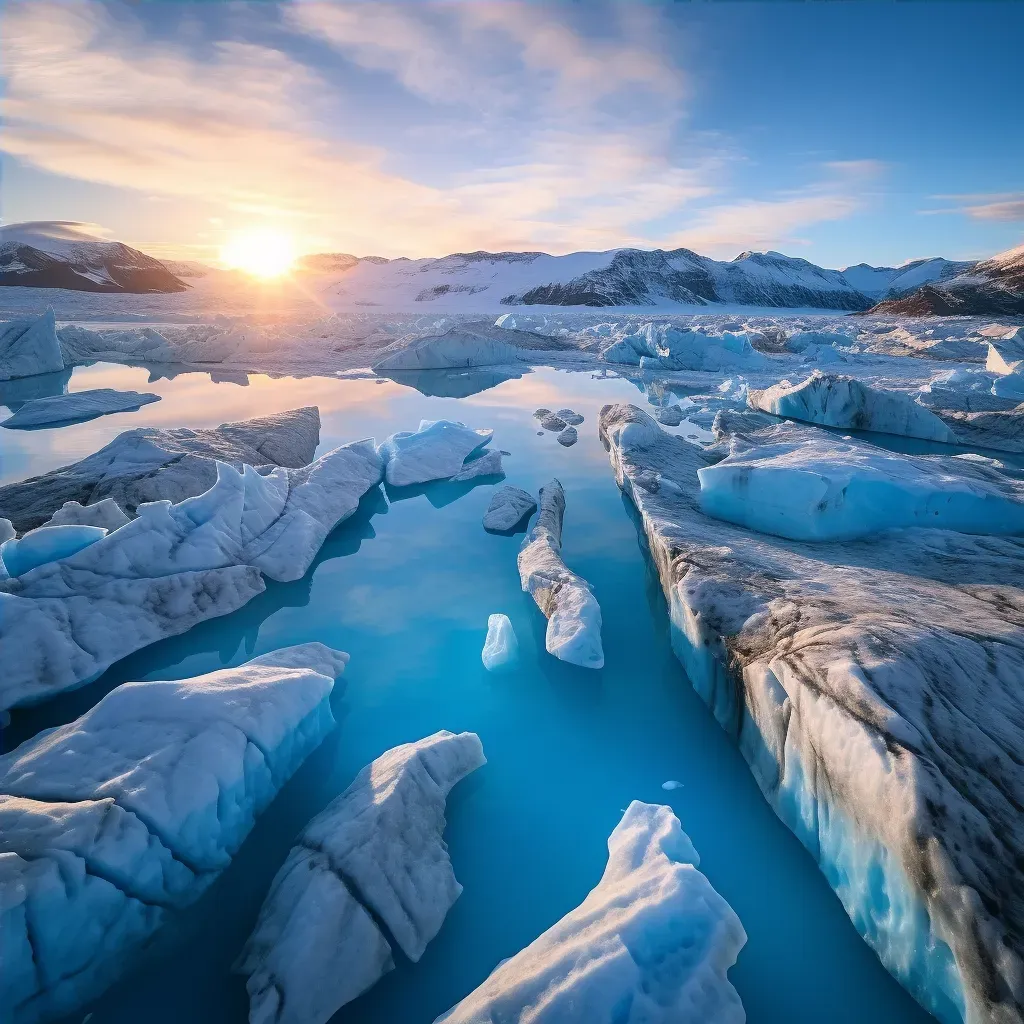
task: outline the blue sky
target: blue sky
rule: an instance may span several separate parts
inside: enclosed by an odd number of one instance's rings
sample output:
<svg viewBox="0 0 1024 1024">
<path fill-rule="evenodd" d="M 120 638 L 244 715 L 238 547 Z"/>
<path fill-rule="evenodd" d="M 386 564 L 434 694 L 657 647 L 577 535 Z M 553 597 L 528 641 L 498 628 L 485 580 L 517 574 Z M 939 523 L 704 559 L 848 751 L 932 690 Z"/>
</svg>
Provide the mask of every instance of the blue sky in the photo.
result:
<svg viewBox="0 0 1024 1024">
<path fill-rule="evenodd" d="M 924 255 L 979 258 L 1024 242 L 1024 134 L 1020 129 L 1020 41 L 1024 36 L 1024 4 L 942 3 L 593 3 L 114 4 L 6 2 L 0 14 L 3 132 L 2 220 L 73 219 L 161 255 L 212 259 L 232 234 L 267 227 L 293 236 L 299 250 L 419 256 L 482 248 L 550 251 L 685 245 L 724 259 L 749 249 L 774 248 L 826 265 L 898 263 Z"/>
</svg>

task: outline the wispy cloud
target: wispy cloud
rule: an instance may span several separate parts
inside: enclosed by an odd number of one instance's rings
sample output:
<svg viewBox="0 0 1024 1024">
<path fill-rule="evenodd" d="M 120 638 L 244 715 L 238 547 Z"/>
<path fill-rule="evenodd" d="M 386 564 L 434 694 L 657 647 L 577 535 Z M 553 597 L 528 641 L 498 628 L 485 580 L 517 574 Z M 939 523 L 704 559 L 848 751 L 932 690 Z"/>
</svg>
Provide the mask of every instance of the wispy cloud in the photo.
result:
<svg viewBox="0 0 1024 1024">
<path fill-rule="evenodd" d="M 936 195 L 930 198 L 937 201 L 954 202 L 954 206 L 922 211 L 925 215 L 954 213 L 966 215 L 976 220 L 1014 223 L 1024 221 L 1024 191 L 1013 193 L 985 193 Z"/>
</svg>

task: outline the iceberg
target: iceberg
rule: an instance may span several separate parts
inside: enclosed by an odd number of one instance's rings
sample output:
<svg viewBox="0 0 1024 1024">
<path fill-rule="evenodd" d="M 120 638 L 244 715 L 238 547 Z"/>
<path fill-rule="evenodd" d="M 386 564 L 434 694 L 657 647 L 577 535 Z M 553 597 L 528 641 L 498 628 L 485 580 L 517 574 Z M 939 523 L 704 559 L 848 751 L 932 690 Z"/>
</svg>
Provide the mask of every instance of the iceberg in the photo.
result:
<svg viewBox="0 0 1024 1024">
<path fill-rule="evenodd" d="M 712 334 L 690 329 L 680 329 L 667 324 L 647 324 L 632 335 L 628 335 L 605 350 L 601 356 L 606 361 L 628 363 L 651 369 L 719 372 L 739 368 L 755 368 L 765 364 L 765 356 L 754 348 L 747 333 L 726 331 L 720 334 Z"/>
<path fill-rule="evenodd" d="M 682 422 L 683 414 L 681 406 L 677 402 L 661 408 L 657 411 L 657 418 L 660 423 L 669 426 L 677 426 Z"/>
<path fill-rule="evenodd" d="M 485 530 L 496 532 L 511 532 L 537 509 L 537 502 L 529 492 L 517 487 L 506 485 L 495 491 L 483 518 L 483 523 Z"/>
<path fill-rule="evenodd" d="M 999 471 L 989 460 L 956 456 L 912 456 L 897 454 L 854 439 L 844 439 L 817 429 L 776 422 L 761 426 L 759 414 L 721 413 L 716 420 L 716 433 L 735 431 L 729 455 L 717 464 L 698 469 L 701 506 L 706 514 L 765 533 L 796 540 L 825 541 L 866 537 L 888 529 L 919 526 L 954 530 L 974 534 L 1024 534 L 1024 483 Z"/>
<path fill-rule="evenodd" d="M 111 413 L 137 410 L 143 406 L 160 400 L 160 395 L 130 391 L 124 392 L 105 388 L 67 394 L 28 401 L 17 410 L 14 415 L 3 421 L 0 426 L 21 429 L 59 426 L 64 424 L 89 420 Z"/>
<path fill-rule="evenodd" d="M 261 573 L 280 582 L 303 577 L 330 530 L 355 511 L 362 496 L 381 481 L 381 465 L 371 440 L 344 445 L 300 469 L 278 468 L 265 477 L 246 466 L 242 473 L 223 463 L 217 465 L 217 481 L 209 491 L 175 504 L 163 500 L 139 506 L 137 518 L 75 554 L 36 568 L 17 579 L 0 583 L 0 661 L 5 669 L 0 679 L 0 709 L 40 700 L 89 681 L 118 659 L 160 638 L 180 634 L 201 620 L 234 611 L 264 589 Z"/>
<path fill-rule="evenodd" d="M 20 538 L 12 538 L 0 544 L 0 568 L 7 577 L 19 577 L 39 566 L 66 558 L 105 537 L 108 531 L 101 527 L 77 525 L 43 526 L 26 533 Z"/>
<path fill-rule="evenodd" d="M 490 672 L 505 666 L 516 659 L 518 655 L 518 642 L 511 622 L 507 615 L 500 613 L 489 615 L 487 632 L 481 656 L 484 667 Z"/>
<path fill-rule="evenodd" d="M 0 1005 L 11 1024 L 31 1024 L 70 1013 L 104 991 L 131 963 L 131 957 L 175 911 L 194 902 L 230 862 L 261 813 L 292 774 L 334 726 L 328 698 L 349 657 L 315 642 L 269 653 L 240 666 L 180 680 L 124 683 L 74 722 L 42 733 L 0 758 L 0 946 L 5 952 L 0 978 Z"/>
<path fill-rule="evenodd" d="M 63 370 L 65 365 L 55 330 L 55 320 L 52 308 L 48 308 L 45 313 L 37 318 L 4 322 L 0 324 L 0 382 Z"/>
<path fill-rule="evenodd" d="M 546 635 L 546 648 L 549 653 L 563 661 L 586 668 L 599 669 L 605 664 L 601 636 L 601 611 L 587 581 L 567 568 L 561 557 L 561 541 L 565 502 L 564 490 L 557 478 L 540 489 L 540 512 L 536 523 L 526 537 L 518 556 L 518 565 L 523 592 L 528 592 L 548 620 Z"/>
<path fill-rule="evenodd" d="M 165 499 L 176 502 L 208 490 L 217 480 L 217 461 L 228 463 L 236 468 L 273 466 L 300 467 L 312 461 L 319 438 L 320 418 L 315 406 L 223 425 L 213 429 L 176 428 L 172 429 L 139 428 L 119 434 L 110 444 L 79 462 L 27 480 L 0 486 L 0 508 L 20 532 L 43 524 L 66 502 L 75 501 L 86 507 L 110 496 L 130 516 L 140 504 Z"/>
<path fill-rule="evenodd" d="M 202 325 L 196 325 L 162 333 L 148 327 L 135 330 L 113 330 L 93 331 L 74 325 L 67 325 L 57 332 L 65 360 L 70 363 L 104 360 L 150 363 L 212 364 L 226 361 L 237 355 L 245 340 L 245 336 Z"/>
<path fill-rule="evenodd" d="M 417 338 L 389 350 L 371 366 L 375 373 L 383 372 L 515 364 L 520 361 L 520 353 L 516 348 L 502 339 L 455 328 L 443 334 Z"/>
<path fill-rule="evenodd" d="M 905 394 L 877 389 L 850 377 L 816 371 L 807 380 L 794 385 L 784 381 L 767 389 L 749 391 L 747 400 L 749 407 L 778 416 L 843 429 L 857 429 L 926 439 L 947 443 L 956 443 L 956 437 L 952 430 L 934 414 Z"/>
<path fill-rule="evenodd" d="M 1020 1021 L 1024 1004 L 1024 968 L 1018 938 L 1024 931 L 1024 907 L 1016 897 L 1024 834 L 1019 808 L 1024 785 L 1017 751 L 1024 749 L 1024 594 L 1017 584 L 1024 569 L 1024 538 L 974 536 L 936 529 L 894 529 L 865 541 L 810 544 L 763 535 L 707 516 L 700 510 L 698 474 L 714 457 L 662 430 L 650 416 L 630 404 L 605 406 L 599 428 L 620 487 L 637 508 L 644 537 L 668 601 L 674 649 L 695 689 L 738 745 L 766 799 L 819 865 L 858 930 L 894 976 L 941 1022 Z"/>
<path fill-rule="evenodd" d="M 456 880 L 443 838 L 446 797 L 455 784 L 486 762 L 477 734 L 442 731 L 419 741 L 395 747 L 365 767 L 346 790 L 308 823 L 274 879 L 253 931 L 234 967 L 246 976 L 252 1024 L 325 1024 L 338 1009 L 369 988 L 394 965 L 391 942 L 396 943 L 410 960 L 418 962 L 463 888 Z"/>
<path fill-rule="evenodd" d="M 79 525 L 104 527 L 108 532 L 117 529 L 130 521 L 112 498 L 106 498 L 85 507 L 76 501 L 65 502 L 44 525 L 46 526 Z"/>
<path fill-rule="evenodd" d="M 394 487 L 409 486 L 437 480 L 447 480 L 461 471 L 466 457 L 490 442 L 493 430 L 472 430 L 462 423 L 445 420 L 432 421 L 422 420 L 416 432 L 402 431 L 391 435 L 376 449 L 385 467 L 385 477 L 387 484 Z"/>
<path fill-rule="evenodd" d="M 740 998 L 727 976 L 747 938 L 735 912 L 698 869 L 700 858 L 669 807 L 632 801 L 608 840 L 609 859 L 601 880 L 582 903 L 516 955 L 501 963 L 481 985 L 434 1024 L 502 1024 L 528 1021 L 532 1024 L 744 1024 L 745 1014 Z"/>
</svg>

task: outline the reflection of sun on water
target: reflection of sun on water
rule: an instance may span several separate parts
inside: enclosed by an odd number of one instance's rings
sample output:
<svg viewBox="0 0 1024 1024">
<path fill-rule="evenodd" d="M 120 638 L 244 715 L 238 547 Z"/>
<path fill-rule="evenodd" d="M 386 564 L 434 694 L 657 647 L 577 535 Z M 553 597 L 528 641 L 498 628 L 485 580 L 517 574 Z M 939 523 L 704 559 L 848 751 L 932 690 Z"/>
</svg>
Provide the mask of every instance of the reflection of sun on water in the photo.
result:
<svg viewBox="0 0 1024 1024">
<path fill-rule="evenodd" d="M 286 274 L 291 268 L 295 259 L 294 243 L 287 235 L 270 230 L 254 230 L 235 235 L 222 247 L 220 256 L 222 264 L 231 269 L 237 269 L 258 277 L 271 278 Z"/>
</svg>

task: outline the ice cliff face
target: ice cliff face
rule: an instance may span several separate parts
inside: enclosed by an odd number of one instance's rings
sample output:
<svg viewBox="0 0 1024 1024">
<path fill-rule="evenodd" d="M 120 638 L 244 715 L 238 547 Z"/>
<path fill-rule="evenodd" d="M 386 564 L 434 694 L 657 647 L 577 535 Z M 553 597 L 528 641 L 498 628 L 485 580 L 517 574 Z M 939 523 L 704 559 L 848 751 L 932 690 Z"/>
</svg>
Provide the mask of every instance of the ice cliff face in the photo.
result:
<svg viewBox="0 0 1024 1024">
<path fill-rule="evenodd" d="M 0 323 L 0 382 L 63 370 L 65 364 L 56 334 L 54 314 L 51 308 L 38 318 Z"/>
<path fill-rule="evenodd" d="M 499 965 L 484 983 L 434 1024 L 503 1024 L 515 1021 L 548 1024 L 573 1021 L 591 1024 L 741 1024 L 746 1019 L 740 998 L 726 976 L 747 938 L 738 917 L 697 868 L 698 855 L 669 808 L 633 801 L 608 839 L 609 859 L 601 880 L 583 902 L 522 951 Z"/>
<path fill-rule="evenodd" d="M 252 1024 L 324 1024 L 341 1007 L 359 995 L 393 967 L 392 941 L 413 961 L 418 961 L 463 889 L 455 877 L 443 838 L 446 797 L 456 783 L 486 762 L 476 734 L 443 732 L 392 749 L 365 767 L 346 791 L 309 822 L 274 879 L 254 930 L 235 966 L 247 979 Z"/>
<path fill-rule="evenodd" d="M 5 1022 L 28 1024 L 68 1014 L 103 991 L 131 964 L 131 956 L 174 911 L 196 900 L 230 862 L 260 814 L 302 762 L 335 725 L 327 700 L 348 656 L 314 642 L 273 652 L 240 666 L 178 681 L 127 683 L 116 688 L 78 720 L 43 733 L 0 758 L 0 947 L 3 951 L 0 997 Z"/>
<path fill-rule="evenodd" d="M 57 509 L 70 500 L 88 506 L 110 496 L 131 516 L 142 503 L 160 500 L 180 501 L 208 490 L 216 482 L 218 460 L 240 469 L 243 465 L 301 467 L 311 462 L 319 439 L 320 418 L 315 406 L 223 425 L 212 429 L 177 428 L 173 429 L 141 428 L 122 433 L 106 446 L 84 460 L 39 476 L 0 487 L 0 514 L 11 520 L 20 532 L 43 524 Z"/>
<path fill-rule="evenodd" d="M 710 464 L 709 455 L 663 431 L 651 417 L 630 405 L 602 409 L 600 431 L 620 485 L 636 506 L 670 606 L 674 647 L 692 683 L 725 729 L 735 738 L 767 800 L 817 860 L 856 926 L 890 971 L 940 1020 L 977 1023 L 1024 1021 L 1024 907 L 1017 882 L 1024 850 L 1024 774 L 1017 752 L 1024 748 L 1024 706 L 1019 681 L 1024 671 L 1024 592 L 1017 586 L 1024 563 L 1024 539 L 970 536 L 941 530 L 898 530 L 861 542 L 810 544 L 780 540 L 709 518 L 701 511 L 697 472 Z"/>
</svg>

